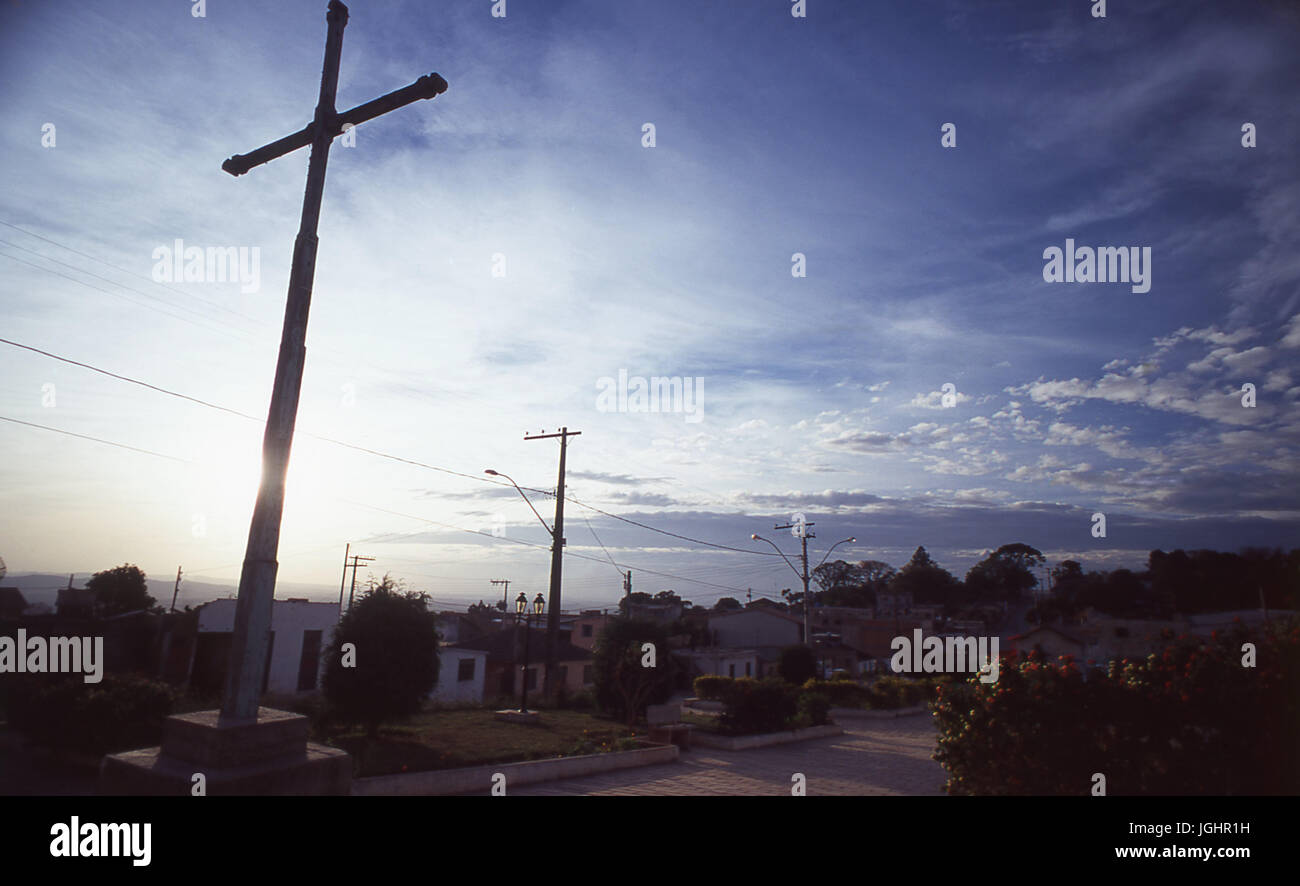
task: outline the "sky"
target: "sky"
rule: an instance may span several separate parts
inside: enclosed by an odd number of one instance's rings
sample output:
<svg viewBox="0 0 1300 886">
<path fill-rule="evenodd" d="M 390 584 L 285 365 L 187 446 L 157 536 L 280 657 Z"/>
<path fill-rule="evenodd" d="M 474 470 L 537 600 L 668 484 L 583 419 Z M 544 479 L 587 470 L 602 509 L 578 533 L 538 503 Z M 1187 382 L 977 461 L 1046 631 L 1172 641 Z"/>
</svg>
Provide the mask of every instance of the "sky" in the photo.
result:
<svg viewBox="0 0 1300 886">
<path fill-rule="evenodd" d="M 810 566 L 830 556 L 904 564 L 918 544 L 959 577 L 989 550 L 1017 541 L 1090 568 L 1141 567 L 1151 549 L 1295 547 L 1300 526 L 1300 123 L 1293 107 L 1300 80 L 1300 10 L 1291 2 L 1116 2 L 1099 18 L 1092 2 L 808 2 L 798 18 L 790 2 L 507 0 L 503 18 L 490 2 L 356 2 L 344 35 L 337 107 L 342 111 L 437 71 L 450 89 L 361 125 L 330 152 L 303 383 L 279 552 L 281 582 L 334 588 L 346 547 L 449 607 L 500 594 L 547 590 L 550 533 L 515 490 L 482 472 L 509 474 L 551 523 L 559 442 L 523 437 L 569 427 L 564 606 L 614 606 L 629 568 L 635 591 L 673 590 L 703 606 L 723 596 L 776 596 L 799 579 L 757 532 L 794 558 L 800 542 L 777 524 L 811 520 Z M 10 572 L 88 573 L 132 561 L 153 577 L 236 584 L 243 559 L 307 160 L 306 148 L 232 178 L 220 162 L 302 128 L 314 114 L 326 28 L 324 2 L 150 1 L 116 4 L 4 2 L 0 8 L 0 548 Z M 1048 282 L 1051 248 L 1134 248 L 1147 282 Z M 241 278 L 163 274 L 178 239 L 184 248 L 245 250 Z M 669 379 L 653 412 L 637 380 Z"/>
</svg>

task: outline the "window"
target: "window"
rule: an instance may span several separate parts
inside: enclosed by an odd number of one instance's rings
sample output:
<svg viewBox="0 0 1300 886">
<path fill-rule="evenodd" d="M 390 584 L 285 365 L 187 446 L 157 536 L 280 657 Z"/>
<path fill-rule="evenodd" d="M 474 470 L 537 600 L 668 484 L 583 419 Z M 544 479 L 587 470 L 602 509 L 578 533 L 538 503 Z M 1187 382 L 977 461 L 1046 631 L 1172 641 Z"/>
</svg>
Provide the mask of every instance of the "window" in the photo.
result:
<svg viewBox="0 0 1300 886">
<path fill-rule="evenodd" d="M 563 686 L 567 684 L 567 665 L 559 665 L 557 668 L 557 678 L 556 685 Z"/>
<path fill-rule="evenodd" d="M 735 677 L 735 667 L 734 663 L 729 665 L 729 676 L 733 678 Z"/>
<path fill-rule="evenodd" d="M 593 636 L 593 624 L 587 623 L 582 625 L 582 637 L 589 638 Z"/>
<path fill-rule="evenodd" d="M 583 669 L 583 681 L 584 685 L 588 685 L 592 683 L 594 679 L 594 666 L 590 665 L 585 665 Z"/>
<path fill-rule="evenodd" d="M 538 669 L 530 667 L 527 671 L 526 685 L 526 689 L 531 690 L 535 690 L 537 687 L 537 679 Z"/>
<path fill-rule="evenodd" d="M 471 658 L 460 658 L 458 664 L 458 681 L 462 682 L 473 680 L 475 675 L 475 659 Z"/>
</svg>

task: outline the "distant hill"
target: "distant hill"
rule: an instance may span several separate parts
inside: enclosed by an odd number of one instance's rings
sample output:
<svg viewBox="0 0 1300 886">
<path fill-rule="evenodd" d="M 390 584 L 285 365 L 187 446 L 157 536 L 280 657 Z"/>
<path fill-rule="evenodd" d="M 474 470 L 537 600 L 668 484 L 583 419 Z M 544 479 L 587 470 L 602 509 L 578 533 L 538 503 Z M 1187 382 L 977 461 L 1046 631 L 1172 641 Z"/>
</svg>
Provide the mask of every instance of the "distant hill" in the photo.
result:
<svg viewBox="0 0 1300 886">
<path fill-rule="evenodd" d="M 7 575 L 0 584 L 6 587 L 18 587 L 29 604 L 45 603 L 52 607 L 56 604 L 58 590 L 68 586 L 68 574 L 27 573 Z M 178 610 L 187 606 L 194 607 L 213 600 L 237 596 L 238 584 L 191 580 L 183 576 L 176 604 Z M 315 601 L 338 602 L 338 589 L 320 585 L 277 582 L 276 598 L 302 597 Z M 149 593 L 164 607 L 170 607 L 175 576 L 171 578 L 146 577 Z M 73 581 L 74 587 L 85 587 L 90 573 L 77 573 Z"/>
</svg>

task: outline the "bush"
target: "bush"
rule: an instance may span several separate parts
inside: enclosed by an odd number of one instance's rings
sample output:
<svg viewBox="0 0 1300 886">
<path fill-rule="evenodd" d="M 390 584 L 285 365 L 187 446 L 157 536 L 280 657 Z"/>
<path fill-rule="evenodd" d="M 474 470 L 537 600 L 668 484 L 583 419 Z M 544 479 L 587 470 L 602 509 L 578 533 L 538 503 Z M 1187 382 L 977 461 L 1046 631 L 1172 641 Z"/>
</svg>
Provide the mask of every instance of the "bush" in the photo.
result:
<svg viewBox="0 0 1300 886">
<path fill-rule="evenodd" d="M 436 613 L 428 609 L 429 598 L 423 593 L 405 593 L 386 575 L 381 583 L 373 586 L 344 614 L 325 653 L 324 694 L 341 720 L 365 724 L 369 738 L 376 738 L 380 722 L 418 713 L 438 681 L 440 663 Z M 355 650 L 345 661 L 343 645 L 350 644 Z"/>
<path fill-rule="evenodd" d="M 1053 664 L 1038 656 L 1003 656 L 997 683 L 986 684 L 973 677 L 964 682 L 940 687 L 934 715 L 941 735 L 935 757 L 949 772 L 947 791 L 952 794 L 1082 795 L 1091 789 L 1093 772 L 1105 773 L 1107 794 L 1209 795 L 1300 794 L 1300 700 L 1294 688 L 1300 684 L 1300 622 L 1292 621 L 1251 632 L 1240 626 L 1207 642 L 1183 638 L 1143 660 L 1121 660 L 1083 673 L 1068 656 Z M 1242 643 L 1256 644 L 1256 666 L 1242 667 Z"/>
<path fill-rule="evenodd" d="M 787 646 L 781 650 L 777 668 L 779 676 L 788 683 L 798 686 L 803 684 L 807 680 L 815 678 L 817 670 L 817 664 L 814 652 L 808 647 L 802 644 Z"/>
<path fill-rule="evenodd" d="M 47 748 L 98 756 L 109 753 L 160 744 L 163 720 L 171 713 L 179 695 L 167 683 L 142 677 L 105 674 L 100 684 L 86 684 L 80 674 L 59 678 L 29 676 L 12 684 L 8 702 L 10 723 L 33 744 Z"/>
<path fill-rule="evenodd" d="M 867 687 L 850 680 L 838 680 L 824 681 L 813 679 L 804 683 L 802 688 L 806 692 L 816 692 L 825 696 L 832 706 L 845 707 L 863 707 L 870 701 L 871 693 Z"/>
<path fill-rule="evenodd" d="M 805 690 L 801 692 L 798 699 L 796 725 L 802 728 L 824 725 L 830 722 L 829 712 L 832 705 L 831 700 L 821 692 Z"/>
<path fill-rule="evenodd" d="M 644 713 L 646 705 L 664 703 L 672 693 L 676 677 L 676 666 L 669 652 L 668 634 L 664 626 L 652 621 L 619 617 L 609 621 L 596 643 L 593 661 L 593 678 L 595 699 L 601 710 L 619 717 L 630 729 Z M 655 667 L 643 667 L 645 643 L 653 644 L 656 650 Z"/>
<path fill-rule="evenodd" d="M 738 678 L 733 681 L 723 700 L 726 705 L 719 724 L 722 731 L 731 734 L 751 734 L 776 732 L 792 728 L 791 724 L 797 714 L 797 700 L 798 690 L 782 680 L 770 677 L 760 680 L 749 678 Z"/>
<path fill-rule="evenodd" d="M 723 701 L 735 678 L 713 675 L 702 675 L 694 679 L 693 687 L 696 697 L 706 700 Z"/>
<path fill-rule="evenodd" d="M 870 707 L 874 709 L 894 709 L 914 706 L 933 699 L 938 685 L 946 680 L 940 677 L 916 678 L 892 675 L 887 675 L 877 679 L 868 689 L 868 699 Z"/>
</svg>

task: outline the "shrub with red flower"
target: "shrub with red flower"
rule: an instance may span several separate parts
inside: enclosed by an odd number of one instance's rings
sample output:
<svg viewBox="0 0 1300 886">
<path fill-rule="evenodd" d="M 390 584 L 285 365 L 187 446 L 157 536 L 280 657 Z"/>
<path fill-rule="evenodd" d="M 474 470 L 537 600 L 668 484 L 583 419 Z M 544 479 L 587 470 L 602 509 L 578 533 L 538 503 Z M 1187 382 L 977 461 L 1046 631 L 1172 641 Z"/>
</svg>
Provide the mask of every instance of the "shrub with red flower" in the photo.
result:
<svg viewBox="0 0 1300 886">
<path fill-rule="evenodd" d="M 976 678 L 953 684 L 936 698 L 933 709 L 940 735 L 935 757 L 948 771 L 947 791 L 956 794 L 1084 794 L 1090 789 L 1092 772 L 1103 772 L 1111 794 L 1211 795 L 1300 794 L 1300 623 L 1274 623 L 1252 632 L 1239 623 L 1205 641 L 1184 635 L 1144 660 L 1120 660 L 1081 671 L 1071 660 L 1055 666 L 1034 655 L 1003 654 L 999 682 L 985 685 Z M 1256 644 L 1256 667 L 1244 667 L 1241 649 L 1244 642 Z"/>
</svg>

